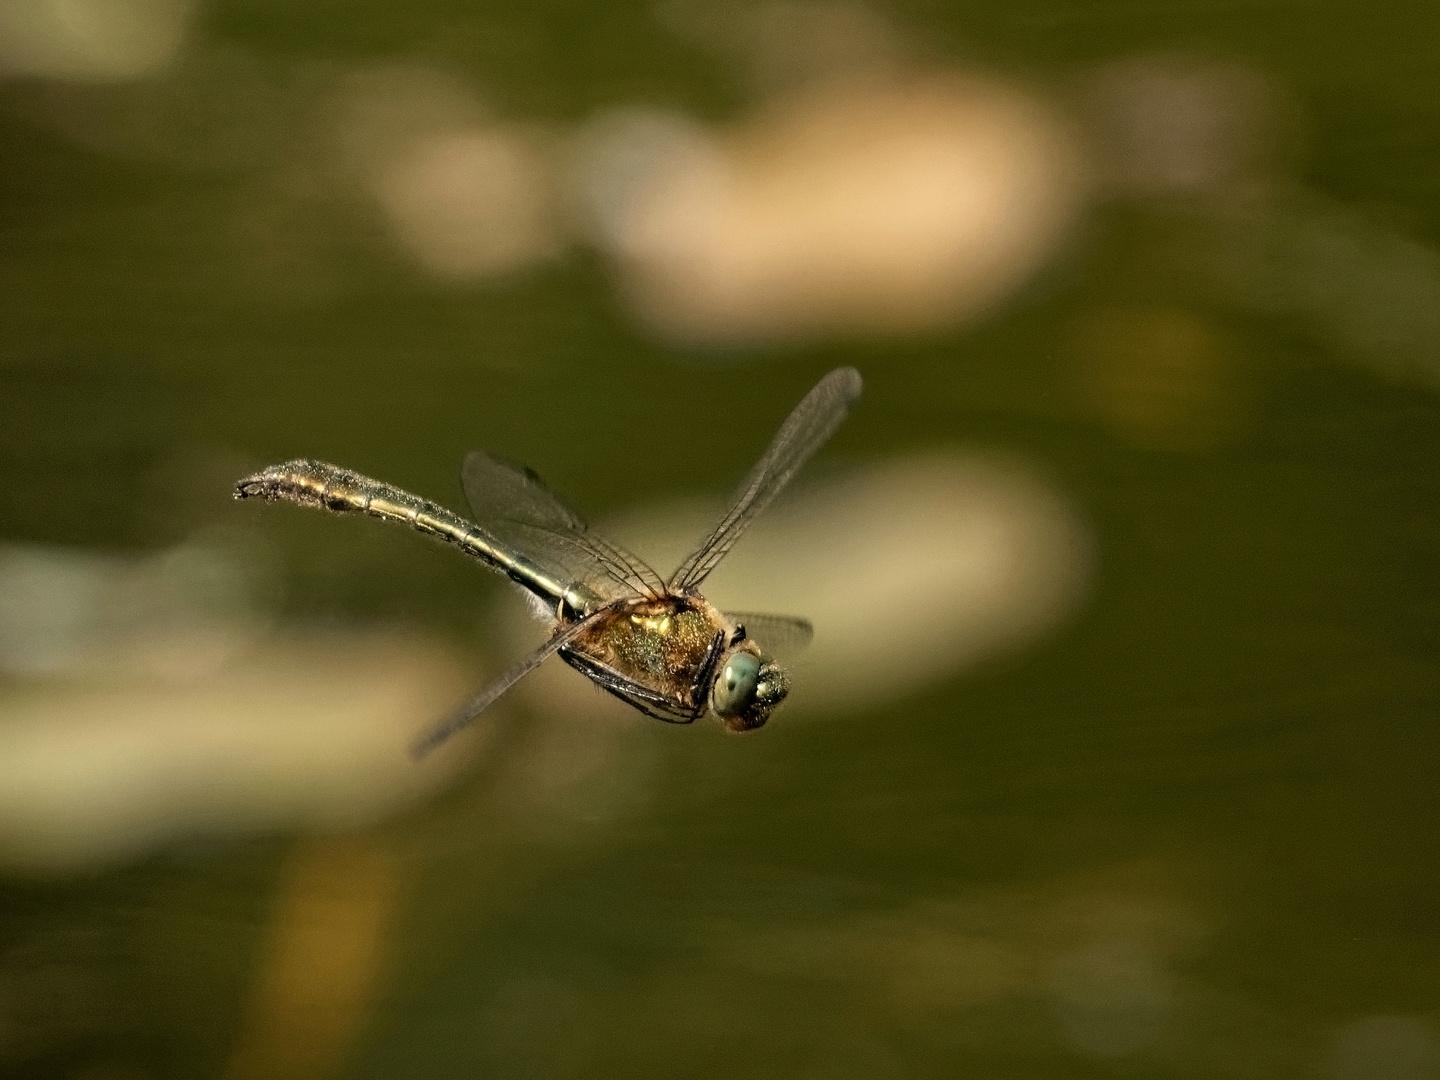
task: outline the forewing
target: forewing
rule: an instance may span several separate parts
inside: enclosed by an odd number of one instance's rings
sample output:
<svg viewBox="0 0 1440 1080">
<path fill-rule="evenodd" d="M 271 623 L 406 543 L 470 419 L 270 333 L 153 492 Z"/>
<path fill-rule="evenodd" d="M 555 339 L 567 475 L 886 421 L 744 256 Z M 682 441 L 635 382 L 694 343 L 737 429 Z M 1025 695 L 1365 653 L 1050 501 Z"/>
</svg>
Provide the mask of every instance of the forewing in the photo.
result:
<svg viewBox="0 0 1440 1080">
<path fill-rule="evenodd" d="M 738 540 L 755 516 L 784 488 L 807 459 L 834 433 L 862 392 L 863 380 L 853 367 L 835 369 L 823 378 L 793 410 L 738 490 L 731 505 L 710 534 L 670 577 L 669 586 L 673 592 L 697 587 Z"/>
<path fill-rule="evenodd" d="M 746 636 L 758 643 L 764 652 L 773 657 L 782 658 L 793 656 L 808 646 L 813 637 L 813 625 L 806 619 L 790 616 L 749 612 L 727 612 L 728 617 L 745 628 Z"/>
<path fill-rule="evenodd" d="M 587 527 L 582 518 L 549 489 L 532 469 L 477 450 L 467 454 L 463 464 L 462 481 L 466 496 L 479 524 L 488 527 L 492 521 L 518 522 L 578 533 L 586 532 Z"/>
<path fill-rule="evenodd" d="M 477 523 L 551 573 L 566 580 L 583 583 L 607 602 L 635 595 L 657 597 L 664 594 L 664 584 L 654 570 L 624 549 L 588 531 L 587 525 L 576 512 L 556 496 L 532 470 L 481 451 L 473 451 L 465 457 L 461 482 Z"/>
<path fill-rule="evenodd" d="M 412 759 L 419 760 L 466 726 L 517 682 L 582 633 L 599 617 L 609 613 L 603 610 L 567 626 L 528 656 L 519 661 L 489 683 L 473 698 L 418 738 L 411 746 Z"/>
</svg>

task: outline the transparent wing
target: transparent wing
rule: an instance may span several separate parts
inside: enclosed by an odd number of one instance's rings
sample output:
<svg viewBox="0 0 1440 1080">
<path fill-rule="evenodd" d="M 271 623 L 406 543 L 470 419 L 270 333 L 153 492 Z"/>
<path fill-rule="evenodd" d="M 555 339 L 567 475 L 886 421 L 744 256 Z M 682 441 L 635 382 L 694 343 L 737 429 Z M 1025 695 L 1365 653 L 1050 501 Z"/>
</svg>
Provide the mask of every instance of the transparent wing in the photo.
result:
<svg viewBox="0 0 1440 1080">
<path fill-rule="evenodd" d="M 791 412 L 763 455 L 740 486 L 729 509 L 692 555 L 684 561 L 671 577 L 668 586 L 673 592 L 697 587 L 734 545 L 756 515 L 784 488 L 807 459 L 834 433 L 862 392 L 863 382 L 856 369 L 848 367 L 830 371 Z"/>
<path fill-rule="evenodd" d="M 782 615 L 748 612 L 727 612 L 728 617 L 745 628 L 747 637 L 757 642 L 766 653 L 775 658 L 784 658 L 792 656 L 803 650 L 812 640 L 814 631 L 811 622 L 803 618 Z"/>
<path fill-rule="evenodd" d="M 473 451 L 464 459 L 462 484 L 477 524 L 554 576 L 584 585 L 606 602 L 638 595 L 658 598 L 664 594 L 664 583 L 656 572 L 632 554 L 594 534 L 576 512 L 550 491 L 532 470 L 480 451 Z"/>
<path fill-rule="evenodd" d="M 473 698 L 418 738 L 411 746 L 411 755 L 414 760 L 421 759 L 470 723 L 517 682 L 578 636 L 606 611 L 602 611 L 571 624 L 556 634 L 531 654 L 515 664 L 489 683 Z"/>
</svg>

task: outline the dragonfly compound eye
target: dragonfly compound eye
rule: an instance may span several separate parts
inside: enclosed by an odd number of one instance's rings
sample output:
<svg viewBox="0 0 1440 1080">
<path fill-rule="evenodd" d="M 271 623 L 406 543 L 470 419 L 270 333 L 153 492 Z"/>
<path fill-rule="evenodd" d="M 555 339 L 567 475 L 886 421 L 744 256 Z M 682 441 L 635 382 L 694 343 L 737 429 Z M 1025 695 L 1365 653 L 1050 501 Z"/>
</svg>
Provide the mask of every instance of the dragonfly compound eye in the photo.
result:
<svg viewBox="0 0 1440 1080">
<path fill-rule="evenodd" d="M 754 703 L 761 666 L 760 659 L 751 653 L 741 651 L 734 653 L 729 657 L 715 683 L 713 690 L 713 706 L 716 713 L 723 718 L 735 717 L 746 711 Z"/>
<path fill-rule="evenodd" d="M 727 728 L 733 732 L 744 732 L 764 726 L 774 708 L 788 695 L 789 681 L 783 670 L 771 663 L 763 663 L 751 653 L 736 653 L 730 658 L 715 685 L 711 700 L 715 711 Z"/>
</svg>

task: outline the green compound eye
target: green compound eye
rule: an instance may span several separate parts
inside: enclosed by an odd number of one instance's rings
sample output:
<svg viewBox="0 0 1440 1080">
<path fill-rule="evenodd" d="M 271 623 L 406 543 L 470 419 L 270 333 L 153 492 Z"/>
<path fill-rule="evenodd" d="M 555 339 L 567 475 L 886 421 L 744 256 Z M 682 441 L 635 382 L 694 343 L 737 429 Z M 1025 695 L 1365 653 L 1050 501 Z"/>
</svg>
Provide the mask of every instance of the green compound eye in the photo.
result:
<svg viewBox="0 0 1440 1080">
<path fill-rule="evenodd" d="M 713 690 L 713 706 L 717 714 L 723 717 L 735 716 L 749 707 L 754 698 L 761 664 L 758 658 L 747 652 L 737 652 L 729 658 L 716 681 Z"/>
</svg>

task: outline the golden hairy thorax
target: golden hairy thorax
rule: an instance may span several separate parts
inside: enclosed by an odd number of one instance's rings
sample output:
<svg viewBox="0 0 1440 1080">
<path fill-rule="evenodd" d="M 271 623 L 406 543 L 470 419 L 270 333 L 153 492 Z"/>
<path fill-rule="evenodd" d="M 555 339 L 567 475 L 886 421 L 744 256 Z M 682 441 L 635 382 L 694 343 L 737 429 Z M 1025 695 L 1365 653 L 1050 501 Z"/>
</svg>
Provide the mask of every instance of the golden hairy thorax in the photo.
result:
<svg viewBox="0 0 1440 1080">
<path fill-rule="evenodd" d="M 726 628 L 720 613 L 699 597 L 667 597 L 657 600 L 638 600 L 622 607 L 577 638 L 565 651 L 593 662 L 685 708 L 703 708 L 709 690 L 707 674 L 718 652 L 717 638 L 722 639 Z"/>
</svg>

